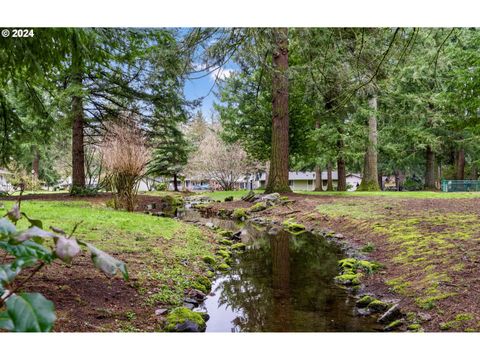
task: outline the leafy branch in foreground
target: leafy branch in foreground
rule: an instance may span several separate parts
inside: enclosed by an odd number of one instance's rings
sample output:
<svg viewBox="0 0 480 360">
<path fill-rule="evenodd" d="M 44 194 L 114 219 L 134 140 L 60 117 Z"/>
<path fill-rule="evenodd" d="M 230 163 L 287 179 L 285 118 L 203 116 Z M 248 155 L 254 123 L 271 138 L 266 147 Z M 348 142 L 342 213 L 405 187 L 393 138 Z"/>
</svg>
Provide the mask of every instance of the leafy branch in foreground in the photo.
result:
<svg viewBox="0 0 480 360">
<path fill-rule="evenodd" d="M 65 263 L 70 264 L 73 258 L 79 255 L 83 247 L 87 248 L 90 252 L 93 264 L 107 276 L 114 277 L 119 270 L 124 279 L 128 281 L 128 273 L 125 263 L 114 258 L 90 244 L 73 238 L 73 232 L 68 237 L 63 230 L 51 227 L 51 231 L 43 230 L 43 223 L 39 220 L 29 218 L 26 214 L 20 211 L 20 203 L 16 203 L 10 211 L 0 220 L 0 330 L 20 332 L 46 332 L 51 330 L 56 319 L 54 304 L 39 293 L 33 293 L 23 292 L 24 286 L 43 268 L 51 264 L 57 259 Z M 23 217 L 31 224 L 27 230 L 18 230 L 16 224 Z"/>
</svg>

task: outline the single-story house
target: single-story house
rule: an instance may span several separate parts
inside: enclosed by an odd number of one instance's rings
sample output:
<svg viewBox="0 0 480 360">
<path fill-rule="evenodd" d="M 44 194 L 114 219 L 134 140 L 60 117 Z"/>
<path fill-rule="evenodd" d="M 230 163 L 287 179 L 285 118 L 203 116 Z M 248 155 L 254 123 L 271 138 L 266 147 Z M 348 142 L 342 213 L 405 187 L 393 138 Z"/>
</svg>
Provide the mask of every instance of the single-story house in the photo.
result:
<svg viewBox="0 0 480 360">
<path fill-rule="evenodd" d="M 289 184 L 290 188 L 294 191 L 313 191 L 315 187 L 315 179 L 316 175 L 315 172 L 311 172 L 289 171 Z M 350 191 L 354 191 L 360 185 L 362 178 L 361 174 L 351 173 L 347 173 L 346 177 L 347 189 Z M 266 183 L 266 174 L 263 172 L 258 182 L 254 188 L 261 187 L 265 187 Z M 334 189 L 337 187 L 338 179 L 338 175 L 337 171 L 332 171 L 332 181 Z M 327 186 L 327 170 L 322 173 L 322 184 L 325 190 Z"/>
<path fill-rule="evenodd" d="M 12 190 L 14 188 L 13 187 L 8 180 L 8 175 L 12 174 L 8 171 L 4 169 L 0 169 L 0 192 L 8 192 Z"/>
</svg>

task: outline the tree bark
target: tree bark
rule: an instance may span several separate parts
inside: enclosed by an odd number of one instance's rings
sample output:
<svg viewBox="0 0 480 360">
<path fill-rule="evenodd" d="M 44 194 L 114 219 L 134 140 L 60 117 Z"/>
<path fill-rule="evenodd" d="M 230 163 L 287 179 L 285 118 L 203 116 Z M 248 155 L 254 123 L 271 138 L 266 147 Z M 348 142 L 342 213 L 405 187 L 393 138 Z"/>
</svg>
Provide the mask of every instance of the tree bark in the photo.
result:
<svg viewBox="0 0 480 360">
<path fill-rule="evenodd" d="M 333 191 L 333 187 L 332 170 L 332 165 L 330 161 L 327 165 L 327 191 Z"/>
<path fill-rule="evenodd" d="M 337 191 L 345 191 L 347 190 L 346 183 L 346 168 L 345 161 L 343 157 L 339 157 L 337 161 L 337 168 L 338 180 Z"/>
<path fill-rule="evenodd" d="M 176 192 L 178 192 L 179 191 L 177 183 L 177 174 L 175 174 L 177 173 L 173 174 L 174 190 Z"/>
<path fill-rule="evenodd" d="M 32 167 L 33 175 L 37 180 L 39 176 L 39 170 L 40 154 L 37 146 L 33 146 L 33 154 Z"/>
<path fill-rule="evenodd" d="M 315 186 L 314 191 L 323 191 L 322 169 L 318 166 L 316 166 L 315 169 Z"/>
<path fill-rule="evenodd" d="M 72 189 L 81 189 L 85 188 L 85 165 L 84 142 L 84 125 L 83 102 L 82 96 L 78 94 L 78 90 L 82 88 L 83 81 L 82 78 L 82 63 L 81 50 L 78 43 L 78 38 L 75 32 L 72 35 L 72 83 L 76 88 L 76 93 L 72 98 Z"/>
<path fill-rule="evenodd" d="M 425 179 L 425 189 L 428 190 L 436 190 L 435 181 L 435 154 L 432 150 L 430 146 L 427 146 L 426 153 L 426 158 Z"/>
<path fill-rule="evenodd" d="M 368 122 L 368 141 L 364 161 L 364 168 L 362 181 L 358 189 L 360 191 L 376 191 L 380 190 L 378 180 L 377 157 L 377 119 L 376 115 L 377 107 L 377 98 L 374 94 L 369 100 L 369 107 L 372 113 L 369 117 Z"/>
<path fill-rule="evenodd" d="M 465 174 L 464 176 L 465 168 L 465 153 L 463 148 L 456 150 L 456 170 L 455 168 L 456 176 L 456 180 L 464 180 Z"/>
<path fill-rule="evenodd" d="M 347 190 L 346 185 L 346 168 L 345 161 L 343 153 L 344 146 L 343 135 L 343 129 L 340 125 L 338 129 L 339 135 L 339 139 L 337 142 L 337 148 L 338 152 L 337 161 L 337 174 L 338 178 L 337 187 L 337 191 L 345 191 Z"/>
<path fill-rule="evenodd" d="M 321 170 L 321 168 L 319 165 L 315 166 L 315 186 L 314 191 L 323 191 L 322 168 Z M 317 122 L 316 120 L 315 127 L 317 129 L 318 129 L 320 125 L 318 120 Z"/>
<path fill-rule="evenodd" d="M 268 181 L 265 193 L 280 192 L 291 192 L 288 176 L 289 172 L 288 157 L 289 159 L 289 125 L 288 102 L 289 91 L 288 86 L 288 28 L 277 28 L 273 30 L 274 44 L 275 48 L 273 52 L 273 66 L 274 72 L 272 86 L 272 139 L 271 148 L 270 169 Z"/>
</svg>

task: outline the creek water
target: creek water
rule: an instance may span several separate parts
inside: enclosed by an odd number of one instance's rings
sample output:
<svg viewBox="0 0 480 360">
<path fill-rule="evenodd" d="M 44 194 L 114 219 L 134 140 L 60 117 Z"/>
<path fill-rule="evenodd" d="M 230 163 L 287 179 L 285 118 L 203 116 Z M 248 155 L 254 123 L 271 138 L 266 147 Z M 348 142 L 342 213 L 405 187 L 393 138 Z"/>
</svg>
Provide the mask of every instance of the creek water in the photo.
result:
<svg viewBox="0 0 480 360">
<path fill-rule="evenodd" d="M 355 315 L 355 300 L 347 291 L 334 283 L 334 278 L 338 273 L 337 261 L 344 257 L 339 247 L 321 236 L 306 232 L 297 235 L 293 235 L 280 229 L 274 229 L 248 224 L 238 224 L 232 221 L 215 219 L 208 219 L 221 228 L 232 230 L 241 229 L 241 241 L 247 245 L 246 251 L 234 255 L 230 271 L 218 275 L 213 283 L 212 292 L 201 306 L 208 312 L 210 318 L 207 323 L 207 332 L 343 332 L 374 331 L 379 329 L 374 318 Z"/>
</svg>

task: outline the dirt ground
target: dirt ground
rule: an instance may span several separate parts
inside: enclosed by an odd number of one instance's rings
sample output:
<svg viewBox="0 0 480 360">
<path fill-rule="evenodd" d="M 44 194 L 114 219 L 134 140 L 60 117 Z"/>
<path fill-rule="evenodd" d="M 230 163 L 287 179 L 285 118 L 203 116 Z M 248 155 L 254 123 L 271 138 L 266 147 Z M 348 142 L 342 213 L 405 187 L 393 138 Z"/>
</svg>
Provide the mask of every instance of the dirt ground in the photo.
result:
<svg viewBox="0 0 480 360">
<path fill-rule="evenodd" d="M 40 292 L 55 304 L 57 319 L 53 331 L 58 332 L 117 332 L 121 331 L 132 332 L 140 331 L 144 332 L 161 331 L 165 317 L 154 314 L 156 309 L 172 307 L 160 300 L 153 302 L 147 300 L 156 294 L 162 286 L 173 285 L 168 283 L 176 279 L 169 278 L 167 270 L 177 274 L 177 267 L 184 269 L 182 277 L 186 278 L 187 266 L 190 273 L 201 275 L 203 271 L 201 258 L 194 251 L 181 255 L 187 258 L 184 264 L 177 264 L 174 247 L 190 246 L 180 233 L 176 233 L 173 239 L 163 239 L 159 233 L 158 239 L 151 240 L 154 248 L 137 251 L 138 247 L 133 247 L 131 252 L 114 251 L 109 253 L 126 263 L 131 279 L 125 282 L 121 277 L 108 278 L 94 267 L 86 251 L 74 259 L 71 265 L 55 262 L 39 271 L 35 276 L 36 281 L 29 281 L 24 290 L 30 292 Z M 27 195 L 22 197 L 23 203 L 31 200 L 42 201 L 87 201 L 93 204 L 103 204 L 112 198 L 110 194 L 102 194 L 92 197 L 75 197 L 60 194 L 49 194 Z M 137 212 L 147 211 L 147 205 L 155 204 L 160 208 L 161 198 L 157 196 L 148 196 L 140 195 Z M 211 242 L 213 237 L 209 229 L 201 228 L 200 232 L 205 235 L 205 241 Z M 16 201 L 17 197 L 2 198 L 2 201 Z M 18 276 L 18 281 L 29 275 L 29 271 Z M 189 231 L 184 226 L 180 232 Z M 163 275 L 169 279 L 156 278 Z M 171 286 L 172 291 L 177 291 L 175 286 Z"/>
<path fill-rule="evenodd" d="M 382 264 L 382 270 L 365 279 L 366 291 L 386 299 L 400 299 L 401 308 L 413 322 L 420 323 L 424 331 L 480 331 L 480 280 L 478 276 L 480 268 L 480 203 L 479 199 L 433 199 L 399 198 L 381 196 L 341 196 L 288 194 L 291 204 L 273 207 L 253 215 L 283 221 L 289 218 L 311 229 L 331 230 L 343 234 L 348 242 L 360 251 L 368 246 L 370 251 L 365 253 L 369 258 Z M 253 204 L 243 201 L 214 204 L 214 211 L 220 209 L 248 208 Z"/>
</svg>

